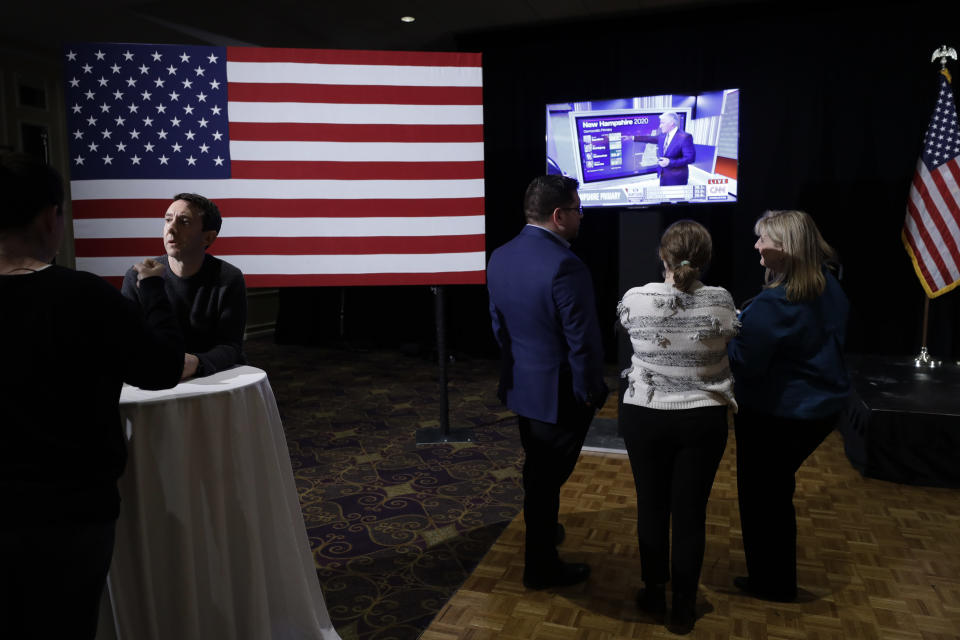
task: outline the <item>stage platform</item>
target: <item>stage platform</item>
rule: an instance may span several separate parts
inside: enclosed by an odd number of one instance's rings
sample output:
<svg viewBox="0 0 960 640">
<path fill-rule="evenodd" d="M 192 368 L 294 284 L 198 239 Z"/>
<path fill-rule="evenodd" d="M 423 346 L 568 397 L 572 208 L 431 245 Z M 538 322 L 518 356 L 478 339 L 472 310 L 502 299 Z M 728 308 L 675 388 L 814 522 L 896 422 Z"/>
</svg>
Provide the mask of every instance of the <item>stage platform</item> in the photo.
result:
<svg viewBox="0 0 960 640">
<path fill-rule="evenodd" d="M 951 362 L 935 369 L 915 367 L 911 358 L 867 355 L 849 355 L 848 362 L 854 390 L 849 408 L 840 425 L 845 444 L 846 455 L 854 467 L 867 477 L 914 485 L 946 487 L 960 487 L 960 367 Z"/>
</svg>

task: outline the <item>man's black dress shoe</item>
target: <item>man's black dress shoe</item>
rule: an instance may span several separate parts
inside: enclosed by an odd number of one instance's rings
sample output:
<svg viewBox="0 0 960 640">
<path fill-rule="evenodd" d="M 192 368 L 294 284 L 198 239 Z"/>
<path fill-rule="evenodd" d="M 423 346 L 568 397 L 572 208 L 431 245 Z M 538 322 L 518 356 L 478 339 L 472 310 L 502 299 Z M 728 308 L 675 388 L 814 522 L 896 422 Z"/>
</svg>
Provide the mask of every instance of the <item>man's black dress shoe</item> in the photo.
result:
<svg viewBox="0 0 960 640">
<path fill-rule="evenodd" d="M 573 585 L 584 581 L 590 576 L 590 568 L 588 564 L 559 562 L 553 568 L 546 570 L 530 570 L 525 568 L 523 579 L 523 583 L 526 588 L 536 590 Z"/>
<path fill-rule="evenodd" d="M 696 598 L 695 594 L 692 596 L 679 595 L 675 593 L 673 599 L 668 629 L 672 632 L 679 635 L 684 635 L 692 631 L 695 624 L 696 618 L 695 604 Z"/>
<path fill-rule="evenodd" d="M 745 593 L 759 599 L 778 602 L 791 602 L 795 600 L 797 596 L 796 589 L 788 590 L 777 590 L 765 589 L 753 584 L 749 577 L 745 576 L 736 576 L 733 581 L 734 586 Z"/>
</svg>

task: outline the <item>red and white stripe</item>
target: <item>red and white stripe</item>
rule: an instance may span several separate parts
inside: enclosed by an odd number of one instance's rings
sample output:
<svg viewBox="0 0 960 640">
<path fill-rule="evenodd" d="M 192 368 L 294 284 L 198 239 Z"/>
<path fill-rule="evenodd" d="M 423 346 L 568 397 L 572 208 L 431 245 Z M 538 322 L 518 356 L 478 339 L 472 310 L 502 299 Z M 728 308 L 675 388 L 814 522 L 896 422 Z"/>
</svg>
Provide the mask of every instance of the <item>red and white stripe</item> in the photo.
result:
<svg viewBox="0 0 960 640">
<path fill-rule="evenodd" d="M 480 284 L 485 279 L 482 75 L 479 54 L 346 51 L 228 47 L 227 52 L 231 169 L 230 180 L 81 180 L 71 182 L 78 268 L 115 280 L 135 262 L 162 252 L 162 218 L 173 194 L 183 191 L 198 192 L 216 201 L 224 217 L 222 232 L 210 251 L 242 269 L 250 286 L 424 284 Z"/>
<path fill-rule="evenodd" d="M 914 262 L 922 283 L 929 296 L 934 297 L 952 289 L 960 280 L 960 177 L 960 163 L 956 157 L 930 172 L 921 158 L 909 192 L 908 211 L 903 232 L 904 240 Z"/>
</svg>

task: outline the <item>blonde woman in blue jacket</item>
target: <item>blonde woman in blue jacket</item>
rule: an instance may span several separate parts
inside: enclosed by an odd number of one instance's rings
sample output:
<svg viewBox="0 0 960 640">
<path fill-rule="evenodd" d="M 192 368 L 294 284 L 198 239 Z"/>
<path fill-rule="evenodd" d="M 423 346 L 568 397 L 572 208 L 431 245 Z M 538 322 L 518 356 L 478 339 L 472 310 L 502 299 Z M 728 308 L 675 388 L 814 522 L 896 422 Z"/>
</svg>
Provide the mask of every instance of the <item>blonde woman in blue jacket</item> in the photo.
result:
<svg viewBox="0 0 960 640">
<path fill-rule="evenodd" d="M 796 549 L 796 518 L 792 500 L 795 489 L 795 472 L 832 430 L 849 397 L 849 381 L 842 353 L 845 339 L 849 305 L 846 296 L 827 266 L 836 253 L 823 239 L 811 217 L 802 211 L 768 211 L 755 223 L 760 263 L 766 267 L 766 283 L 762 292 L 740 313 L 741 333 L 727 346 L 739 408 L 736 420 L 738 494 L 748 576 L 734 578 L 734 584 L 744 592 L 767 600 L 792 601 L 797 595 Z"/>
</svg>

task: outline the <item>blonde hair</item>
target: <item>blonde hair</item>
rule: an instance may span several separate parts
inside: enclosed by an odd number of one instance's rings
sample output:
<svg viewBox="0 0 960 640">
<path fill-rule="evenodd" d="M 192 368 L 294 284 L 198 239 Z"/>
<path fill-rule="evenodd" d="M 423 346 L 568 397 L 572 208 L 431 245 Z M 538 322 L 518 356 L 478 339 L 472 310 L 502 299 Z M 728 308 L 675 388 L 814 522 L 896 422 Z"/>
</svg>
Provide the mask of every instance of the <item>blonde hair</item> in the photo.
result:
<svg viewBox="0 0 960 640">
<path fill-rule="evenodd" d="M 783 252 L 782 268 L 778 273 L 766 268 L 765 288 L 784 286 L 787 300 L 793 302 L 811 301 L 822 294 L 826 284 L 823 268 L 825 263 L 835 259 L 836 252 L 823 238 L 812 218 L 806 212 L 795 210 L 769 210 L 755 222 L 754 231 L 757 236 L 764 235 Z"/>
<path fill-rule="evenodd" d="M 702 225 L 692 220 L 683 219 L 674 223 L 665 230 L 660 241 L 659 255 L 673 274 L 674 287 L 687 293 L 711 260 L 712 252 L 712 239 L 708 230 Z"/>
</svg>

